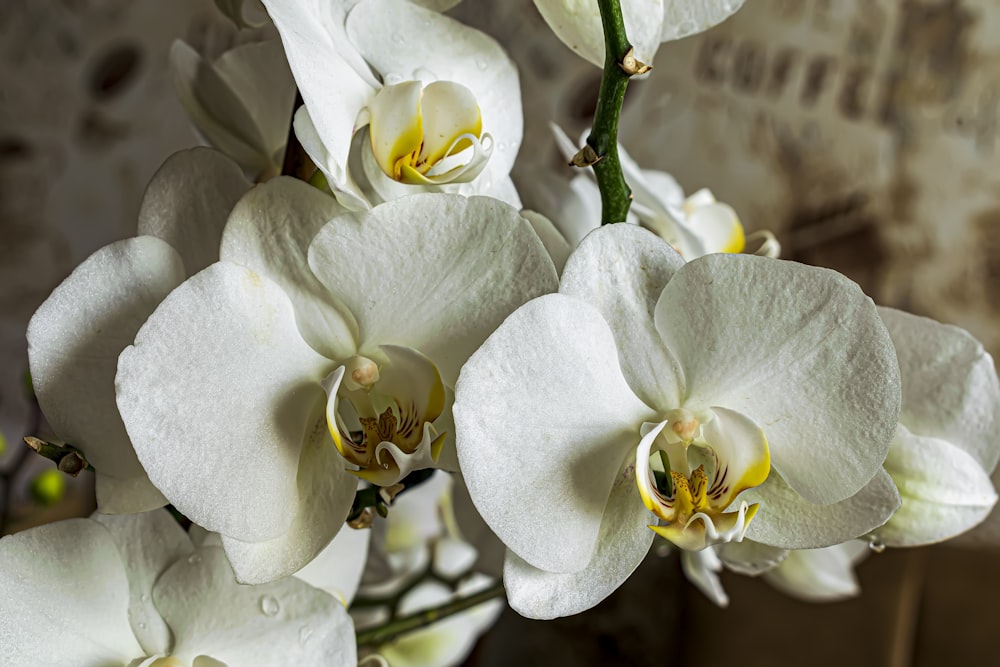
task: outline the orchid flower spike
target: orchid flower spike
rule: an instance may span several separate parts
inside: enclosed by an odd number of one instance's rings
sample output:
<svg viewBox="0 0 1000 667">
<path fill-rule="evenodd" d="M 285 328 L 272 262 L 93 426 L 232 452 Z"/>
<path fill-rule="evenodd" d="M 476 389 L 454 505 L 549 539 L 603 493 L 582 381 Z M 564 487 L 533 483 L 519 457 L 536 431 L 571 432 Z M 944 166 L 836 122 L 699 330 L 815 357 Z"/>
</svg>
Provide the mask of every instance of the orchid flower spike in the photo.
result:
<svg viewBox="0 0 1000 667">
<path fill-rule="evenodd" d="M 899 495 L 882 465 L 895 432 L 900 403 L 899 372 L 891 340 L 873 304 L 854 283 L 831 271 L 768 258 L 742 255 L 710 255 L 687 263 L 658 237 L 634 225 L 617 224 L 593 231 L 566 263 L 558 294 L 536 298 L 510 316 L 463 367 L 454 407 L 460 463 L 473 501 L 489 525 L 509 549 L 504 575 L 510 605 L 526 616 L 545 618 L 576 613 L 595 605 L 625 580 L 644 557 L 656 533 L 691 553 L 749 539 L 777 549 L 815 548 L 840 543 L 880 527 L 899 506 Z"/>
</svg>

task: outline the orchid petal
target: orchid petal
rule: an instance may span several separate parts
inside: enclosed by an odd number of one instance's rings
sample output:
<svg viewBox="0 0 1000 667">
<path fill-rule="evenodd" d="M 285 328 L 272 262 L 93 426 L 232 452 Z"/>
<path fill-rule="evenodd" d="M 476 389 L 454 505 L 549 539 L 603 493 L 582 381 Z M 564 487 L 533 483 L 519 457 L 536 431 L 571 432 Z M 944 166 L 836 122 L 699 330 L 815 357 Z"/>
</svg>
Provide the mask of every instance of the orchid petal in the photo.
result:
<svg viewBox="0 0 1000 667">
<path fill-rule="evenodd" d="M 172 44 L 169 54 L 171 76 L 178 99 L 196 128 L 211 145 L 234 160 L 253 174 L 265 171 L 272 162 L 272 155 L 267 152 L 265 147 L 266 141 L 251 112 L 252 98 L 242 98 L 221 75 L 214 63 L 204 60 L 198 52 L 182 41 L 177 40 Z M 290 108 L 295 92 L 287 100 Z"/>
<path fill-rule="evenodd" d="M 314 0 L 290 3 L 283 0 L 262 0 L 280 34 L 288 62 L 316 130 L 329 157 L 326 163 L 331 187 L 342 190 L 348 182 L 346 167 L 359 112 L 368 104 L 378 85 L 362 55 L 350 45 L 345 28 L 346 13 L 351 3 Z"/>
<path fill-rule="evenodd" d="M 356 664 L 356 648 L 353 625 L 345 609 L 335 598 L 292 577 L 266 585 L 250 586 L 237 584 L 222 549 L 204 546 L 189 557 L 178 561 L 160 577 L 153 589 L 153 601 L 175 634 L 176 643 L 171 655 L 189 664 L 199 656 L 205 656 L 229 665 L 341 665 Z"/>
<path fill-rule="evenodd" d="M 793 597 L 812 602 L 830 602 L 857 596 L 861 591 L 854 573 L 854 566 L 868 551 L 867 543 L 859 541 L 852 541 L 824 548 L 790 551 L 787 558 L 776 568 L 763 575 L 766 581 L 779 590 Z"/>
<path fill-rule="evenodd" d="M 889 475 L 880 469 L 874 478 L 856 494 L 844 500 L 826 505 L 815 505 L 803 499 L 774 471 L 764 484 L 746 492 L 742 498 L 747 502 L 760 502 L 761 509 L 745 535 L 756 542 L 787 549 L 811 549 L 840 543 L 866 534 L 884 524 L 900 505 L 900 497 Z"/>
<path fill-rule="evenodd" d="M 899 378 L 894 349 L 871 300 L 854 283 L 835 272 L 774 259 L 741 255 L 709 255 L 683 265 L 666 286 L 655 308 L 655 323 L 667 347 L 682 363 L 686 386 L 685 407 L 695 410 L 721 405 L 752 418 L 766 432 L 774 468 L 799 495 L 812 502 L 824 504 L 840 501 L 862 489 L 879 470 L 895 431 L 899 397 Z"/>
<path fill-rule="evenodd" d="M 598 3 L 587 0 L 535 0 L 535 5 L 549 26 L 561 41 L 579 55 L 599 67 L 603 67 L 605 56 L 605 45 L 603 27 Z M 621 7 L 625 29 L 629 39 L 635 50 L 635 58 L 650 65 L 661 41 L 662 23 L 666 4 L 671 0 L 622 0 Z"/>
<path fill-rule="evenodd" d="M 315 235 L 327 222 L 345 211 L 333 198 L 297 179 L 279 177 L 253 188 L 233 209 L 223 237 L 220 252 L 221 259 L 244 266 L 277 283 L 292 302 L 299 331 L 312 348 L 330 359 L 348 357 L 356 349 L 357 323 L 346 307 L 316 279 L 308 265 L 308 246 Z"/>
<path fill-rule="evenodd" d="M 723 608 L 728 606 L 729 600 L 718 575 L 723 570 L 723 564 L 713 548 L 709 547 L 699 551 L 681 550 L 680 555 L 682 569 L 687 579 L 693 584 L 707 597 L 718 606 Z M 726 544 L 741 544 L 732 542 Z"/>
<path fill-rule="evenodd" d="M 333 445 L 318 406 L 317 411 L 306 422 L 315 425 L 302 445 L 296 481 L 298 501 L 295 505 L 296 514 L 286 532 L 265 541 L 245 541 L 222 534 L 222 544 L 238 581 L 253 584 L 266 583 L 299 571 L 325 550 L 344 525 L 355 495 L 357 482 L 345 469 L 344 462 Z"/>
<path fill-rule="evenodd" d="M 495 138 L 496 149 L 489 161 L 498 163 L 498 174 L 508 174 L 513 165 L 523 135 L 523 119 L 519 107 L 520 87 L 516 68 L 499 44 L 489 36 L 448 17 L 403 0 L 361 0 L 347 16 L 347 33 L 364 58 L 384 77 L 390 74 L 402 76 L 404 80 L 422 80 L 425 85 L 434 80 L 455 82 L 470 89 L 482 114 L 482 128 Z"/>
<path fill-rule="evenodd" d="M 309 263 L 319 280 L 342 299 L 359 324 L 362 352 L 384 344 L 402 345 L 419 350 L 436 364 L 446 385 L 452 386 L 464 361 L 512 310 L 532 297 L 554 290 L 556 283 L 555 269 L 530 225 L 506 204 L 487 198 L 421 194 L 383 204 L 367 213 L 339 217 L 319 231 L 309 249 Z M 373 299 L 372 286 L 385 285 Z"/>
<path fill-rule="evenodd" d="M 302 501 L 296 483 L 301 448 L 317 424 L 308 420 L 324 402 L 320 382 L 331 364 L 308 347 L 295 328 L 291 302 L 273 282 L 250 270 L 229 263 L 218 263 L 182 284 L 156 310 L 136 336 L 135 344 L 121 353 L 117 378 L 118 405 L 139 457 L 153 482 L 185 516 L 206 528 L 240 540 L 267 540 L 286 533 Z"/>
<path fill-rule="evenodd" d="M 471 496 L 486 522 L 508 547 L 530 565 L 554 572 L 576 572 L 586 567 L 598 545 L 603 515 L 623 457 L 634 451 L 638 428 L 652 413 L 631 391 L 622 376 L 612 333 L 598 312 L 582 301 L 556 294 L 535 299 L 513 313 L 466 363 L 456 391 L 455 416 L 459 458 Z M 640 512 L 645 512 L 634 489 L 632 498 Z"/>
<path fill-rule="evenodd" d="M 130 598 L 128 615 L 132 630 L 147 655 L 168 653 L 173 641 L 170 630 L 152 603 L 151 596 L 154 582 L 173 562 L 189 555 L 194 549 L 190 538 L 166 510 L 159 509 L 151 512 L 116 516 L 93 514 L 91 519 L 104 526 L 110 534 L 118 550 L 123 563 L 129 584 Z"/>
<path fill-rule="evenodd" d="M 205 148 L 195 148 L 178 152 L 170 156 L 155 174 L 146 189 L 138 217 L 138 234 L 158 237 L 169 244 L 180 254 L 187 276 L 192 275 L 218 260 L 223 229 L 232 208 L 251 186 L 235 163 L 220 152 Z"/>
<path fill-rule="evenodd" d="M 970 453 L 945 440 L 912 434 L 901 425 L 884 465 L 898 487 L 902 500 L 902 506 L 877 533 L 878 539 L 888 546 L 913 546 L 943 541 L 969 530 L 984 520 L 996 503 L 997 495 L 989 476 Z"/>
<path fill-rule="evenodd" d="M 510 606 L 523 616 L 539 619 L 548 619 L 579 613 L 595 606 L 620 586 L 640 564 L 648 551 L 654 536 L 646 526 L 653 518 L 638 500 L 630 457 L 626 457 L 614 478 L 592 556 L 583 569 L 570 573 L 558 573 L 536 569 L 509 550 L 504 569 L 504 581 Z M 549 534 L 546 539 L 554 539 L 555 548 L 575 549 L 577 545 L 561 542 L 560 538 Z M 541 504 L 534 510 L 536 514 L 547 505 Z M 530 517 L 523 517 L 524 522 L 530 521 Z"/>
<path fill-rule="evenodd" d="M 333 195 L 342 206 L 351 211 L 367 211 L 372 205 L 351 173 L 337 161 L 335 157 L 326 147 L 306 107 L 302 106 L 296 112 L 293 119 L 293 126 L 297 139 L 312 161 L 324 175 Z M 369 156 L 372 151 L 365 151 L 364 155 Z"/>
<path fill-rule="evenodd" d="M 757 576 L 779 565 L 788 556 L 789 550 L 758 543 L 747 539 L 737 542 L 730 542 L 718 545 L 715 549 L 718 556 L 728 569 L 746 576 Z"/>
<path fill-rule="evenodd" d="M 654 322 L 654 310 L 661 293 L 672 277 L 684 264 L 683 258 L 650 232 L 633 225 L 616 224 L 605 226 L 593 232 L 582 241 L 565 266 L 559 288 L 560 293 L 579 298 L 597 308 L 613 331 L 623 374 L 635 393 L 649 405 L 664 409 L 678 407 L 684 391 L 684 375 L 674 351 L 665 346 Z"/>
<path fill-rule="evenodd" d="M 103 526 L 86 519 L 72 519 L 39 527 L 0 538 L 0 587 L 5 592 L 0 598 L 0 654 L 11 665 L 126 664 L 144 653 L 131 631 L 129 620 L 129 584 L 121 558 L 111 536 Z M 57 632 L 42 631 L 57 628 Z"/>
<path fill-rule="evenodd" d="M 564 237 L 550 220 L 540 213 L 529 210 L 521 210 L 521 216 L 527 219 L 538 236 L 553 262 L 556 268 L 557 274 L 561 274 L 572 249 Z"/>
<path fill-rule="evenodd" d="M 705 31 L 724 21 L 744 5 L 745 0 L 702 0 L 698 2 L 691 2 L 687 0 L 664 0 L 663 9 L 662 32 L 660 36 L 660 42 L 676 40 Z"/>
<path fill-rule="evenodd" d="M 367 559 L 371 534 L 370 530 L 349 528 L 345 527 L 339 531 L 331 543 L 305 567 L 296 572 L 294 576 L 313 587 L 327 592 L 335 597 L 346 607 L 353 600 L 359 587 Z"/>
<path fill-rule="evenodd" d="M 106 477 L 122 482 L 116 488 L 129 494 L 114 499 L 114 509 L 131 512 L 148 510 L 166 504 L 162 496 L 152 488 L 135 454 L 115 402 L 114 377 L 119 353 L 129 344 L 148 316 L 185 276 L 179 255 L 168 245 L 155 237 L 144 236 L 117 242 L 97 251 L 74 271 L 39 308 L 29 324 L 27 334 L 32 382 L 40 405 L 54 431 L 66 441 L 79 447 L 98 471 L 98 479 Z M 101 500 L 109 498 L 102 488 Z"/>
<path fill-rule="evenodd" d="M 890 308 L 879 307 L 879 312 L 895 345 L 901 371 L 903 400 L 900 421 L 914 434 L 946 440 L 971 455 L 988 472 L 993 470 L 1000 455 L 1000 386 L 992 357 L 983 349 L 982 345 L 964 330 Z"/>
</svg>

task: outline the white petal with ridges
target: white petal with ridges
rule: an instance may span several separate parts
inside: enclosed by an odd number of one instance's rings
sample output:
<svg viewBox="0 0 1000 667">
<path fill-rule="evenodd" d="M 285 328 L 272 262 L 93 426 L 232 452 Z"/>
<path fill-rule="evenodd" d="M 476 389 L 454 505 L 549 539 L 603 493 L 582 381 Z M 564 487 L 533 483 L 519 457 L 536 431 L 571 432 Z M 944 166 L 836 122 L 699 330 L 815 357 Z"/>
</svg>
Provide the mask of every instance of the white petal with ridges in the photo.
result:
<svg viewBox="0 0 1000 667">
<path fill-rule="evenodd" d="M 358 320 L 361 353 L 384 344 L 402 345 L 418 350 L 436 364 L 446 385 L 452 386 L 464 361 L 512 310 L 532 297 L 555 290 L 556 278 L 552 263 L 530 225 L 506 204 L 489 198 L 422 194 L 382 204 L 368 213 L 338 218 L 319 232 L 309 250 L 309 263 L 318 278 L 333 293 L 338 295 Z"/>
<path fill-rule="evenodd" d="M 562 295 L 548 295 L 530 302 L 510 316 L 465 365 L 456 392 L 455 415 L 460 463 L 471 496 L 482 516 L 503 542 L 529 564 L 553 572 L 576 572 L 586 567 L 597 545 L 604 510 L 624 457 L 633 453 L 639 438 L 639 426 L 653 414 L 632 392 L 622 376 L 612 333 L 598 312 L 585 303 Z M 636 491 L 633 498 L 640 510 L 645 511 Z"/>
<path fill-rule="evenodd" d="M 138 234 L 158 237 L 172 246 L 181 256 L 186 274 L 190 276 L 218 260 L 220 242 L 230 211 L 251 185 L 234 162 L 221 153 L 207 148 L 192 148 L 171 155 L 154 175 L 146 189 L 138 217 Z"/>
<path fill-rule="evenodd" d="M 171 654 L 188 665 L 198 656 L 206 656 L 229 665 L 258 665 L 265 667 L 288 665 L 353 665 L 357 659 L 353 625 L 345 609 L 335 598 L 292 577 L 261 586 L 245 586 L 237 583 L 222 550 L 217 547 L 203 547 L 187 558 L 176 562 L 154 585 L 153 602 L 175 633 L 176 644 Z"/>
<path fill-rule="evenodd" d="M 885 462 L 885 468 L 898 486 L 902 500 L 902 506 L 885 525 L 876 531 L 879 540 L 889 546 L 914 546 L 942 541 L 969 530 L 985 519 L 997 502 L 997 495 L 989 476 L 978 461 L 963 449 L 944 440 L 914 435 L 901 425 Z"/>
<path fill-rule="evenodd" d="M 356 129 L 355 120 L 378 88 L 378 84 L 361 55 L 349 42 L 344 25 L 346 13 L 352 2 L 308 0 L 292 3 L 281 0 L 262 0 L 281 36 L 289 66 L 307 107 L 311 110 L 311 119 L 329 157 L 326 164 L 332 188 L 344 188 L 348 179 L 346 168 L 352 138 Z"/>
<path fill-rule="evenodd" d="M 688 0 L 664 0 L 663 9 L 662 32 L 659 39 L 664 42 L 675 40 L 705 31 L 722 22 L 742 7 L 745 0 L 701 0 L 695 3 Z"/>
<path fill-rule="evenodd" d="M 643 506 L 638 496 L 630 456 L 627 456 L 613 482 L 594 551 L 590 560 L 582 570 L 563 574 L 543 571 L 531 566 L 512 552 L 508 552 L 504 570 L 504 581 L 510 606 L 519 613 L 530 618 L 547 619 L 575 614 L 595 606 L 620 586 L 643 560 L 655 536 L 646 526 L 655 519 Z M 551 535 L 537 537 L 540 540 L 559 540 Z M 535 513 L 544 511 L 544 505 L 539 505 Z M 567 543 L 564 548 L 573 549 Z"/>
<path fill-rule="evenodd" d="M 634 225 L 614 224 L 592 231 L 579 245 L 567 262 L 560 283 L 559 292 L 584 300 L 599 310 L 613 331 L 623 374 L 634 392 L 651 406 L 663 410 L 679 407 L 684 390 L 684 377 L 678 360 L 664 344 L 654 322 L 654 310 L 661 293 L 676 271 L 684 265 L 684 260 L 668 245 L 651 233 Z"/>
<path fill-rule="evenodd" d="M 681 361 L 687 384 L 684 407 L 694 410 L 720 405 L 747 415 L 763 429 L 770 447 L 773 466 L 796 492 L 814 503 L 833 503 L 852 495 L 866 485 L 880 468 L 895 431 L 900 395 L 895 351 L 870 299 L 851 281 L 832 271 L 769 258 L 729 254 L 700 257 L 681 268 L 665 287 L 655 310 L 655 323 L 668 349 Z"/>
<path fill-rule="evenodd" d="M 603 67 L 605 56 L 605 46 L 602 22 L 598 3 L 590 0 L 535 0 L 535 4 L 549 26 L 560 40 L 580 56 L 599 67 Z M 652 64 L 653 58 L 661 40 L 661 23 L 665 3 L 670 0 L 623 0 L 620 5 L 629 42 L 635 47 L 635 57 L 648 64 Z"/>
<path fill-rule="evenodd" d="M 763 575 L 765 580 L 779 590 L 791 596 L 810 602 L 831 602 L 857 596 L 861 591 L 854 573 L 855 564 L 868 552 L 867 542 L 852 541 L 820 549 L 797 550 L 789 552 L 788 556 L 779 566 Z"/>
<path fill-rule="evenodd" d="M 341 529 L 348 530 L 344 525 L 354 497 L 358 481 L 347 470 L 347 463 L 338 453 L 332 441 L 322 413 L 323 405 L 317 405 L 317 410 L 306 419 L 312 426 L 303 443 L 299 461 L 296 483 L 298 501 L 295 507 L 296 513 L 287 531 L 269 540 L 259 541 L 246 541 L 222 535 L 222 543 L 237 578 L 242 583 L 258 584 L 273 581 L 296 572 L 308 564 L 329 545 Z"/>
<path fill-rule="evenodd" d="M 154 483 L 184 515 L 206 528 L 243 540 L 267 540 L 287 532 L 301 501 L 296 483 L 301 447 L 315 425 L 308 421 L 324 398 L 320 382 L 332 364 L 309 348 L 297 331 L 291 305 L 278 286 L 251 270 L 220 262 L 185 282 L 166 299 L 140 330 L 133 345 L 121 354 L 116 382 L 118 405 L 139 457 Z"/>
<path fill-rule="evenodd" d="M 881 468 L 874 478 L 855 495 L 842 501 L 826 505 L 815 505 L 802 498 L 773 470 L 766 483 L 746 492 L 741 500 L 761 503 L 760 508 L 746 533 L 747 537 L 763 544 L 789 549 L 807 549 L 829 546 L 865 535 L 881 526 L 900 507 L 900 497 L 891 477 Z"/>
<path fill-rule="evenodd" d="M 51 295 L 32 317 L 27 334 L 30 366 L 34 390 L 48 422 L 60 438 L 80 448 L 98 471 L 98 476 L 120 479 L 119 491 L 133 492 L 114 500 L 116 510 L 132 512 L 148 510 L 163 505 L 163 499 L 152 489 L 135 455 L 115 403 L 114 380 L 118 356 L 160 302 L 185 278 L 180 256 L 161 239 L 145 236 L 117 242 L 101 249 L 81 264 Z"/>
<path fill-rule="evenodd" d="M 214 63 L 207 61 L 192 47 L 177 39 L 171 46 L 169 57 L 170 71 L 177 97 L 197 130 L 212 146 L 231 158 L 253 176 L 267 169 L 272 157 L 265 149 L 266 141 L 250 110 L 253 99 L 243 99 L 234 91 L 216 68 Z M 291 106 L 292 98 L 287 102 Z"/>
<path fill-rule="evenodd" d="M 10 665 L 124 665 L 144 653 L 133 634 L 128 620 L 129 586 L 124 566 L 112 537 L 104 527 L 87 519 L 73 519 L 31 529 L 0 539 L 0 589 L 0 655 Z"/>
<path fill-rule="evenodd" d="M 154 583 L 172 563 L 190 554 L 194 549 L 191 539 L 172 516 L 163 508 L 151 512 L 114 516 L 95 514 L 90 518 L 107 529 L 116 545 L 123 562 L 130 589 L 129 618 L 133 632 L 147 655 L 168 653 L 173 641 L 171 632 L 152 603 L 151 595 Z"/>
<path fill-rule="evenodd" d="M 279 177 L 252 189 L 234 208 L 222 238 L 220 256 L 223 260 L 244 266 L 277 283 L 291 300 L 296 313 L 295 320 L 302 337 L 318 352 L 331 359 L 344 358 L 356 350 L 357 324 L 350 312 L 339 299 L 317 280 L 308 264 L 308 247 L 317 233 L 328 221 L 345 212 L 343 208 L 330 196 L 299 180 L 287 177 Z"/>
<path fill-rule="evenodd" d="M 890 308 L 880 307 L 879 312 L 895 345 L 901 373 L 903 399 L 900 421 L 912 433 L 948 441 L 974 457 L 988 473 L 993 470 L 1000 455 L 1000 387 L 993 359 L 973 337 L 964 330 Z"/>
<path fill-rule="evenodd" d="M 356 529 L 345 526 L 337 534 L 331 543 L 318 555 L 303 568 L 296 572 L 294 576 L 315 588 L 326 591 L 348 606 L 358 590 L 367 560 L 371 533 L 370 529 Z"/>
</svg>

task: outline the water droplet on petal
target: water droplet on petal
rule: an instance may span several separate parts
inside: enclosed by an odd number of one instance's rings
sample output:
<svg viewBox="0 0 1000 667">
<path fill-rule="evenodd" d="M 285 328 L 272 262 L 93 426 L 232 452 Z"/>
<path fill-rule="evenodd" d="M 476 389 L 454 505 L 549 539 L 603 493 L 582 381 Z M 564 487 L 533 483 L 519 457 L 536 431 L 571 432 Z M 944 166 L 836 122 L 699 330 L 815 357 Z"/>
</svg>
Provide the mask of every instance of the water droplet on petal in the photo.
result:
<svg viewBox="0 0 1000 667">
<path fill-rule="evenodd" d="M 146 623 L 142 622 L 141 621 L 138 625 L 139 629 L 144 630 L 148 627 L 147 626 Z"/>
<path fill-rule="evenodd" d="M 274 597 L 270 595 L 265 595 L 260 598 L 260 608 L 263 614 L 270 617 L 276 616 L 280 610 L 280 606 L 278 600 Z"/>
<path fill-rule="evenodd" d="M 389 73 L 384 76 L 383 79 L 385 85 L 395 85 L 401 83 L 405 78 L 400 74 L 392 72 L 394 73 Z"/>
<path fill-rule="evenodd" d="M 872 537 L 869 542 L 869 549 L 874 553 L 878 554 L 883 553 L 886 549 L 886 545 L 880 540 L 874 537 Z"/>
<path fill-rule="evenodd" d="M 405 40 L 404 41 L 404 36 L 400 33 L 397 32 L 392 34 L 392 41 L 397 44 L 403 44 Z"/>
<path fill-rule="evenodd" d="M 145 603 L 150 601 L 150 596 L 147 594 L 142 594 L 140 600 Z"/>
<path fill-rule="evenodd" d="M 195 565 L 201 562 L 201 556 L 196 553 L 191 555 L 187 558 L 187 562 L 192 565 Z"/>
<path fill-rule="evenodd" d="M 488 69 L 489 65 L 488 61 L 482 58 L 477 58 L 475 62 L 480 71 L 485 71 Z"/>
<path fill-rule="evenodd" d="M 304 644 L 309 641 L 313 633 L 312 629 L 307 626 L 302 626 L 299 631 L 299 641 Z"/>
</svg>

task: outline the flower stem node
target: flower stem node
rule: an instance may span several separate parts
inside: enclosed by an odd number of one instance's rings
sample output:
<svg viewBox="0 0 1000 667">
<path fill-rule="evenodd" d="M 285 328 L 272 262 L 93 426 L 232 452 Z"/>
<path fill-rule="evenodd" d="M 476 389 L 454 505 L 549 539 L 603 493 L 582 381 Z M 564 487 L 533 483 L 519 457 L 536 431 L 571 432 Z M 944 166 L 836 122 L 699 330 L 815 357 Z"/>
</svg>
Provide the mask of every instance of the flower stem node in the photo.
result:
<svg viewBox="0 0 1000 667">
<path fill-rule="evenodd" d="M 588 144 L 585 144 L 572 158 L 569 162 L 569 166 L 580 168 L 585 168 L 590 167 L 602 160 L 604 156 L 598 154 L 594 148 Z"/>
<path fill-rule="evenodd" d="M 640 61 L 634 56 L 634 48 L 630 47 L 619 64 L 619 67 L 630 77 L 642 75 L 648 73 L 653 67 Z"/>
</svg>

